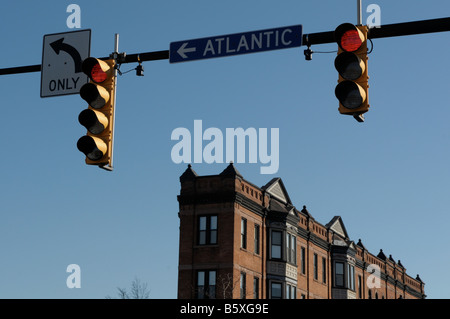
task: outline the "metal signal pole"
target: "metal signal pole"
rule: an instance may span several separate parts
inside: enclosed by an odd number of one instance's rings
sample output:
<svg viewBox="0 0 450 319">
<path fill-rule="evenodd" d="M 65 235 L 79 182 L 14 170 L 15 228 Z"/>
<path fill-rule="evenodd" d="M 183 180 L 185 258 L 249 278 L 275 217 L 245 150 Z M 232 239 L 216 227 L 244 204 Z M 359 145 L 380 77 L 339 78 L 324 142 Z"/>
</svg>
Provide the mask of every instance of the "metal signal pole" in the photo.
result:
<svg viewBox="0 0 450 319">
<path fill-rule="evenodd" d="M 357 25 L 362 25 L 362 0 L 357 0 Z"/>
</svg>

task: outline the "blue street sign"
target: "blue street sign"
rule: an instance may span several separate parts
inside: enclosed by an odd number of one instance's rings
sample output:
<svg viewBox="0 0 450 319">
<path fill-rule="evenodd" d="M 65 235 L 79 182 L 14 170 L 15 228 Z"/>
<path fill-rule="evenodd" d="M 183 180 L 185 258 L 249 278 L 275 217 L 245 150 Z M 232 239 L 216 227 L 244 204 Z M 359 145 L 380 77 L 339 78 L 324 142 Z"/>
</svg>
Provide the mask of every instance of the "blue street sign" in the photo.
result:
<svg viewBox="0 0 450 319">
<path fill-rule="evenodd" d="M 285 27 L 225 35 L 196 39 L 187 40 L 170 43 L 170 55 L 169 62 L 174 63 L 213 58 L 230 56 L 251 53 L 297 47 L 302 46 L 302 25 L 297 25 Z"/>
</svg>

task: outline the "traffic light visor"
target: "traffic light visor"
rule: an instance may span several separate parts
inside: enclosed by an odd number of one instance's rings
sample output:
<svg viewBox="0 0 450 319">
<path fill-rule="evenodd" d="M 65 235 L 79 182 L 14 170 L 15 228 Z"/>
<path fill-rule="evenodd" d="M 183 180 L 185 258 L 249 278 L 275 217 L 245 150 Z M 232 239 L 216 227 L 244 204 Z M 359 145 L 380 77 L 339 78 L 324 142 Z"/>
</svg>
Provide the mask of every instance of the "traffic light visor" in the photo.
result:
<svg viewBox="0 0 450 319">
<path fill-rule="evenodd" d="M 341 49 L 347 52 L 353 52 L 357 51 L 366 40 L 364 35 L 355 25 L 348 23 L 344 23 L 337 27 L 335 31 L 335 39 Z"/>
<path fill-rule="evenodd" d="M 83 136 L 78 140 L 77 144 L 77 148 L 83 153 L 84 153 L 89 160 L 96 161 L 101 160 L 104 155 L 106 154 L 107 148 L 106 144 L 100 138 L 88 136 Z"/>
<path fill-rule="evenodd" d="M 363 60 L 355 54 L 350 52 L 344 52 L 337 56 L 335 60 L 335 68 L 344 79 L 354 81 L 361 77 L 365 71 L 365 64 Z"/>
<path fill-rule="evenodd" d="M 101 83 L 108 79 L 109 76 L 112 75 L 113 70 L 111 68 L 105 61 L 95 58 L 89 57 L 83 61 L 82 66 L 82 70 L 85 74 L 89 76 L 92 81 L 96 83 Z"/>
<path fill-rule="evenodd" d="M 101 112 L 95 110 L 89 109 L 87 109 L 82 111 L 79 115 L 78 119 L 80 124 L 84 126 L 91 134 L 99 134 L 103 132 L 108 125 L 108 118 Z"/>
<path fill-rule="evenodd" d="M 338 99 L 342 105 L 346 108 L 351 109 L 356 109 L 360 107 L 366 100 L 367 96 L 365 90 L 358 84 L 354 82 L 350 81 L 343 81 L 337 85 L 335 90 L 335 94 Z"/>
<path fill-rule="evenodd" d="M 80 96 L 92 107 L 96 109 L 100 109 L 101 108 L 109 101 L 110 97 L 109 92 L 103 87 L 99 85 L 97 85 L 93 83 L 87 83 L 81 87 L 80 92 Z"/>
</svg>

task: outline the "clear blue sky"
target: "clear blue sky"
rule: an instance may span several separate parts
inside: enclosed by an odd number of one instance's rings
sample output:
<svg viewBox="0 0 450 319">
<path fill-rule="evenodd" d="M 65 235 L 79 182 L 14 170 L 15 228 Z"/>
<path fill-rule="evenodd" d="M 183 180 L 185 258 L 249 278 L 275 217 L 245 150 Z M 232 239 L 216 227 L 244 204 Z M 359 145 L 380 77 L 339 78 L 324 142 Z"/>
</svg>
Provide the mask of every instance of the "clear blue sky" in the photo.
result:
<svg viewBox="0 0 450 319">
<path fill-rule="evenodd" d="M 294 204 L 300 209 L 304 204 L 317 221 L 325 224 L 338 214 L 342 217 L 352 240 L 360 239 L 374 255 L 381 249 L 401 261 L 411 276 L 419 274 L 426 284 L 428 298 L 448 298 L 450 281 L 447 271 L 450 261 L 448 228 L 450 224 L 450 105 L 449 100 L 450 32 L 375 40 L 369 63 L 371 108 L 363 124 L 339 113 L 334 91 L 337 81 L 333 54 L 313 54 L 313 61 L 305 61 L 303 54 L 305 47 L 170 65 L 167 60 L 144 63 L 145 77 L 137 77 L 132 71 L 118 78 L 114 173 L 84 164 L 84 155 L 77 150 L 76 141 L 86 132 L 76 119 L 87 104 L 77 95 L 40 99 L 40 72 L 0 76 L 1 107 L 0 128 L 0 298 L 102 298 L 115 295 L 117 287 L 128 288 L 135 276 L 148 283 L 151 298 L 176 298 L 179 232 L 178 206 L 179 178 L 188 164 L 176 164 L 171 160 L 172 130 L 183 126 L 193 132 L 194 120 L 202 120 L 204 128 L 280 128 L 280 168 L 275 175 L 260 175 L 261 163 L 236 165 L 247 180 L 261 187 L 274 177 L 281 177 Z M 114 33 L 120 33 L 120 51 L 128 54 L 169 49 L 170 42 L 203 37 L 301 24 L 305 34 L 333 30 L 342 22 L 356 23 L 356 0 L 334 1 L 270 1 L 266 0 L 230 1 L 129 1 L 6 1 L 0 12 L 1 68 L 41 64 L 43 35 L 71 31 L 66 24 L 68 4 L 75 3 L 81 7 L 81 29 L 92 29 L 91 55 L 101 57 L 113 52 Z M 364 8 L 373 3 L 380 5 L 382 24 L 446 17 L 450 12 L 450 2 L 442 0 L 422 1 L 378 1 L 363 1 Z M 77 263 L 81 268 L 81 288 L 68 289 L 66 266 Z M 227 164 L 193 164 L 199 175 L 219 174 Z M 336 51 L 335 43 L 311 47 L 317 51 Z M 134 68 L 137 64 L 123 64 L 122 71 Z"/>
</svg>

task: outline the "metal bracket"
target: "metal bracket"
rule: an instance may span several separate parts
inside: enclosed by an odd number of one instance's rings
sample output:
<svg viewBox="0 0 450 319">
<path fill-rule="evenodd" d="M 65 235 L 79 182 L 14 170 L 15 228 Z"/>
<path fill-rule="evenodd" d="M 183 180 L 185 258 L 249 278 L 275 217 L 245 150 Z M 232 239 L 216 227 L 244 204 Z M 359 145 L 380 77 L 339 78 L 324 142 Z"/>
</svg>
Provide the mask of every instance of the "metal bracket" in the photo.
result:
<svg viewBox="0 0 450 319">
<path fill-rule="evenodd" d="M 114 59 L 116 62 L 116 64 L 121 64 L 126 62 L 126 53 L 124 52 L 120 53 L 116 52 L 112 52 L 109 57 L 112 59 Z"/>
<path fill-rule="evenodd" d="M 312 60 L 312 54 L 315 53 L 311 50 L 309 40 L 308 34 L 306 34 L 305 37 L 305 45 L 308 47 L 306 48 L 308 49 L 304 50 L 305 60 L 310 61 Z"/>
</svg>

